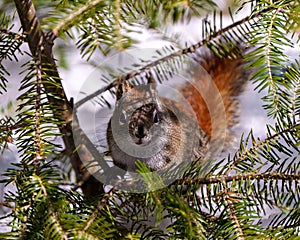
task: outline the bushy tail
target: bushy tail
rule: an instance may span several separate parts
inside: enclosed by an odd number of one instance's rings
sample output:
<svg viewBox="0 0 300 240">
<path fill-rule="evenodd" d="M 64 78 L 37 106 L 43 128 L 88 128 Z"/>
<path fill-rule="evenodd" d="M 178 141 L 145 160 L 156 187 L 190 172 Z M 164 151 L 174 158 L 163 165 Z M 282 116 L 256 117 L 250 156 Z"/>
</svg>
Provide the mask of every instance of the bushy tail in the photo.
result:
<svg viewBox="0 0 300 240">
<path fill-rule="evenodd" d="M 192 85 L 183 87 L 181 91 L 188 101 L 196 114 L 199 125 L 206 133 L 208 136 L 212 136 L 212 119 L 218 124 L 226 127 L 226 132 L 237 122 L 237 113 L 238 105 L 237 96 L 239 96 L 243 90 L 245 85 L 249 78 L 249 71 L 245 69 L 245 61 L 241 53 L 245 51 L 239 48 L 238 51 L 232 52 L 231 58 L 224 57 L 222 58 L 209 51 L 204 51 L 206 52 L 197 55 L 196 59 L 207 72 L 206 76 L 196 71 L 194 71 L 197 84 L 197 88 L 203 91 L 211 84 L 211 79 L 213 80 L 221 96 L 225 109 L 225 117 L 220 115 L 222 113 L 215 112 L 214 114 L 210 113 L 205 101 L 197 89 L 195 89 Z M 211 96 L 213 99 L 215 96 Z"/>
</svg>

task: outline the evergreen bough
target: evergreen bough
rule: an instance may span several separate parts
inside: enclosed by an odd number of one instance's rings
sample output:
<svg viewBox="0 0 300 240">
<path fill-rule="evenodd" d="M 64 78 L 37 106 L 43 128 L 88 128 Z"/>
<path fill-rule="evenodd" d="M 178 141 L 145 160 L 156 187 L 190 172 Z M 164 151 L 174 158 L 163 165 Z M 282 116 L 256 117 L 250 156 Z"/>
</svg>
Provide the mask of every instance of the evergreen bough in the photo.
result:
<svg viewBox="0 0 300 240">
<path fill-rule="evenodd" d="M 20 54 L 25 54 L 28 61 L 19 69 L 23 76 L 15 116 L 3 116 L 0 120 L 0 147 L 2 155 L 12 142 L 17 145 L 21 161 L 13 164 L 2 173 L 3 183 L 15 186 L 16 192 L 6 192 L 4 201 L 0 204 L 10 211 L 0 219 L 9 223 L 10 231 L 0 233 L 0 239 L 296 239 L 300 237 L 299 185 L 300 175 L 299 147 L 300 141 L 300 62 L 285 52 L 286 47 L 299 47 L 297 39 L 300 11 L 299 2 L 286 0 L 272 1 L 238 1 L 238 8 L 229 11 L 233 23 L 224 27 L 222 14 L 215 9 L 216 4 L 211 0 L 191 1 L 159 1 L 155 0 L 133 1 L 122 0 L 64 1 L 43 1 L 15 0 L 13 4 L 5 1 L 0 14 L 0 94 L 9 94 L 8 84 L 11 80 L 6 66 L 18 61 Z M 75 107 L 96 99 L 103 105 L 109 104 L 101 94 L 107 91 L 113 91 L 118 79 L 142 81 L 145 72 L 153 71 L 162 82 L 171 78 L 187 56 L 206 45 L 217 54 L 226 58 L 230 46 L 242 42 L 250 48 L 246 57 L 253 72 L 252 82 L 256 87 L 256 91 L 263 92 L 263 106 L 273 123 L 266 126 L 266 136 L 262 139 L 257 138 L 252 131 L 242 136 L 236 153 L 225 159 L 216 159 L 211 170 L 203 177 L 200 164 L 193 164 L 183 178 L 176 181 L 166 188 L 143 194 L 128 193 L 112 189 L 104 191 L 104 186 L 83 169 L 73 138 L 72 119 L 73 102 L 66 97 L 53 55 L 52 46 L 56 44 L 58 38 L 71 42 L 80 50 L 82 58 L 92 62 L 92 58 L 99 51 L 106 56 L 113 51 L 121 51 L 131 46 L 136 40 L 131 38 L 130 31 L 143 27 L 159 32 L 170 24 L 189 21 L 193 17 L 203 17 L 202 41 L 180 48 L 166 47 L 159 51 L 159 57 L 148 63 L 141 62 L 133 64 L 132 69 L 122 69 L 113 75 L 115 79 L 103 79 L 109 84 L 76 103 Z M 246 7 L 250 7 L 249 15 L 240 20 L 235 20 L 235 15 Z M 97 158 L 97 151 L 83 146 L 85 153 Z M 267 223 L 263 221 L 269 209 L 276 210 Z M 71 168 L 76 174 L 76 183 L 72 182 L 68 172 Z M 16 8 L 19 17 L 11 17 L 9 13 Z M 22 28 L 15 32 L 14 22 L 19 22 Z M 145 178 L 146 184 L 153 184 L 150 179 Z M 140 173 L 147 171 L 141 164 Z M 48 13 L 36 12 L 35 7 Z M 62 139 L 64 144 L 59 145 L 57 139 Z M 156 224 L 150 224 L 150 219 L 155 219 Z M 27 44 L 30 53 L 23 50 Z M 85 136 L 83 143 L 90 140 Z M 207 15 L 213 16 L 208 21 Z"/>
</svg>

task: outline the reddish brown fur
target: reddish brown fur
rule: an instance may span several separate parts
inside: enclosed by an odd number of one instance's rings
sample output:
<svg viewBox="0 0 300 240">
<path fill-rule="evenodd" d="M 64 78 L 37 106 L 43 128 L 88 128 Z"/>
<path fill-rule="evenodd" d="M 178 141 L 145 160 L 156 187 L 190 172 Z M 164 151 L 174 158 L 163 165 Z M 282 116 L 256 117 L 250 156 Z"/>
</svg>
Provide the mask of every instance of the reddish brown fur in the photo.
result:
<svg viewBox="0 0 300 240">
<path fill-rule="evenodd" d="M 220 58 L 209 53 L 207 57 L 202 58 L 201 64 L 213 80 L 218 89 L 224 104 L 226 115 L 226 129 L 230 129 L 236 121 L 236 116 L 237 100 L 234 98 L 240 94 L 247 79 L 246 72 L 243 66 L 244 62 L 240 56 L 234 59 Z M 196 114 L 199 126 L 210 136 L 212 135 L 212 128 L 211 115 L 205 102 L 198 90 L 191 85 L 189 85 L 181 88 L 180 90 L 192 107 Z M 202 89 L 206 89 L 210 79 L 201 77 L 201 82 L 198 86 Z M 218 117 L 219 116 L 215 116 L 213 121 L 218 121 Z M 221 115 L 219 119 L 224 119 Z"/>
</svg>

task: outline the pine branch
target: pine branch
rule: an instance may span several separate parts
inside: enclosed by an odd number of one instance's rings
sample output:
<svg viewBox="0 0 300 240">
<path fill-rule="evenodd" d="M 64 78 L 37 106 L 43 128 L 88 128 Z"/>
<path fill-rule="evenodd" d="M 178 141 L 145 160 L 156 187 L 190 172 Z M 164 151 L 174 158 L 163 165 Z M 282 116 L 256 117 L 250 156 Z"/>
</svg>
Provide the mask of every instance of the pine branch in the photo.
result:
<svg viewBox="0 0 300 240">
<path fill-rule="evenodd" d="M 292 66 L 288 68 L 285 74 L 285 78 L 286 78 L 289 84 L 288 87 L 292 87 L 289 95 L 290 98 L 288 102 L 287 100 L 288 106 L 286 107 L 290 107 L 290 111 L 289 114 L 291 115 L 292 121 L 295 125 L 297 122 L 297 117 L 300 113 L 300 71 L 299 73 L 300 64 L 297 60 L 296 63 L 292 65 Z M 282 102 L 287 102 L 283 100 L 282 98 Z M 286 90 L 284 93 L 287 94 Z"/>
<path fill-rule="evenodd" d="M 5 25 L 5 27 L 9 27 L 7 26 L 10 21 L 9 20 L 7 24 L 5 20 L 7 18 L 3 17 L 0 21 L 0 27 L 1 25 L 0 32 L 0 94 L 7 90 L 6 89 L 8 80 L 5 75 L 9 76 L 10 75 L 6 68 L 2 65 L 3 60 L 8 59 L 11 61 L 16 60 L 14 61 L 18 61 L 18 59 L 16 55 L 18 52 L 22 54 L 20 47 L 24 41 L 24 36 L 18 34 L 10 31 L 9 29 L 2 29 L 2 25 Z"/>
<path fill-rule="evenodd" d="M 120 51 L 124 50 L 122 42 L 124 41 L 122 41 L 121 26 L 121 12 L 120 14 L 121 8 L 121 0 L 116 0 L 115 3 L 115 14 L 116 12 L 115 16 L 116 28 L 116 34 L 118 39 L 117 42 L 118 50 Z"/>
<path fill-rule="evenodd" d="M 10 132 L 14 130 L 16 130 L 24 127 L 24 124 L 19 125 L 18 126 L 12 118 L 8 117 L 7 119 L 0 119 L 0 132 Z"/>
<path fill-rule="evenodd" d="M 275 112 L 278 112 L 277 99 L 278 101 L 277 92 L 277 88 L 274 82 L 272 70 L 272 65 L 271 61 L 272 57 L 270 56 L 271 54 L 271 47 L 273 34 L 273 30 L 275 22 L 277 16 L 280 11 L 280 8 L 278 8 L 272 17 L 270 23 L 268 27 L 268 33 L 266 39 L 266 65 L 268 72 L 268 80 L 270 84 L 268 85 L 270 86 L 273 97 L 275 104 Z"/>
<path fill-rule="evenodd" d="M 284 16 L 277 17 L 286 10 L 275 6 L 282 4 L 288 5 L 288 1 L 273 1 L 271 6 L 268 1 L 258 2 L 260 10 L 244 19 L 245 23 L 237 22 L 218 32 L 214 26 L 207 24 L 208 29 L 203 41 L 178 51 L 172 49 L 171 54 L 161 57 L 156 61 L 146 65 L 139 65 L 139 69 L 123 74 L 100 90 L 100 94 L 112 88 L 121 80 L 138 80 L 140 75 L 156 68 L 165 70 L 163 64 L 194 52 L 203 45 L 212 45 L 222 52 L 223 48 L 218 45 L 218 38 L 225 36 L 228 41 L 236 42 L 235 30 L 240 30 L 239 24 L 249 23 L 256 15 L 262 23 L 268 23 L 267 35 L 267 56 L 264 69 L 270 69 L 264 73 L 267 78 L 266 86 L 272 85 L 268 100 L 278 100 L 279 115 L 275 126 L 269 125 L 267 136 L 263 141 L 254 139 L 252 131 L 246 139 L 241 139 L 240 149 L 232 159 L 217 162 L 207 176 L 199 175 L 201 166 L 192 166 L 191 171 L 186 174 L 186 178 L 175 182 L 167 188 L 144 194 L 134 194 L 111 191 L 102 195 L 95 208 L 83 203 L 83 199 L 76 199 L 76 193 L 69 191 L 64 192 L 59 187 L 61 183 L 55 167 L 36 161 L 36 165 L 25 162 L 13 165 L 18 169 L 9 169 L 2 175 L 9 178 L 8 183 L 16 183 L 18 190 L 16 194 L 8 193 L 6 202 L 14 206 L 11 225 L 14 232 L 10 233 L 0 234 L 0 238 L 11 239 L 21 239 L 45 237 L 49 239 L 97 239 L 142 238 L 146 239 L 181 238 L 235 239 L 258 238 L 291 238 L 299 236 L 299 198 L 300 164 L 298 160 L 300 103 L 299 98 L 299 64 L 287 69 L 286 78 L 282 76 L 276 79 L 278 71 L 273 69 L 273 54 L 278 54 L 277 49 L 271 47 L 276 41 L 277 21 Z M 79 159 L 73 142 L 69 137 L 78 136 L 82 137 L 82 150 L 88 159 L 100 160 L 101 154 L 95 149 L 93 145 L 79 127 L 77 120 L 71 117 L 72 105 L 66 99 L 52 55 L 52 46 L 55 36 L 45 34 L 40 29 L 35 17 L 30 20 L 30 28 L 23 29 L 32 52 L 32 62 L 26 65 L 28 74 L 22 82 L 21 90 L 28 91 L 21 98 L 20 110 L 29 107 L 28 115 L 22 111 L 24 121 L 17 123 L 6 121 L 0 121 L 0 132 L 4 137 L 15 129 L 18 133 L 24 128 L 23 136 L 29 136 L 22 143 L 25 147 L 17 150 L 28 150 L 27 156 L 36 154 L 35 160 L 47 156 L 43 151 L 48 151 L 43 144 L 44 131 L 48 134 L 51 127 L 42 125 L 46 122 L 57 123 L 64 138 L 66 149 L 75 162 Z M 76 9 L 67 19 L 60 22 L 59 32 L 66 31 L 91 13 L 87 8 L 81 16 L 76 11 L 82 9 L 84 3 L 75 1 L 72 10 Z M 261 226 L 262 217 L 258 215 L 266 209 L 274 206 L 282 210 L 284 214 L 278 214 L 267 227 Z M 90 185 L 92 177 L 89 172 L 81 172 L 76 187 Z M 115 4 L 120 16 L 114 16 L 113 23 L 123 20 L 122 0 L 115 0 Z M 151 216 L 159 221 L 168 220 L 166 231 L 151 225 Z M 19 12 L 28 10 L 34 13 L 31 1 L 19 1 L 22 6 L 17 8 Z M 98 93 L 94 93 L 76 104 L 79 107 Z M 167 6 L 174 3 L 189 4 L 189 1 L 175 1 L 163 3 Z M 144 178 L 146 184 L 160 184 L 154 179 Z M 38 37 L 37 45 L 29 41 L 34 35 Z M 49 120 L 48 109 L 54 112 L 51 118 L 59 120 Z M 147 1 L 147 4 L 160 4 L 156 1 Z M 33 136 L 35 141 L 31 144 L 29 138 Z M 161 72 L 157 79 L 165 78 Z M 283 63 L 274 61 L 276 67 Z M 297 155 L 292 159 L 294 148 Z M 171 74 L 177 70 L 170 67 Z M 105 6 L 113 6 L 104 1 Z M 75 126 L 71 130 L 71 120 Z M 77 171 L 82 170 L 75 164 Z M 280 80 L 278 89 L 276 80 Z M 78 14 L 70 19 L 73 13 Z M 122 31 L 112 33 L 118 35 Z M 105 161 L 102 168 L 106 169 Z M 280 81 L 284 79 L 282 86 Z"/>
<path fill-rule="evenodd" d="M 4 34 L 9 36 L 14 39 L 19 39 L 23 41 L 26 41 L 26 36 L 25 34 L 21 34 L 11 31 L 8 29 L 1 29 L 0 27 L 0 34 Z"/>
<path fill-rule="evenodd" d="M 296 81 L 296 86 L 293 92 L 292 99 L 291 113 L 292 115 L 293 123 L 296 123 L 297 120 L 296 119 L 297 114 L 299 114 L 299 109 L 298 111 L 300 104 L 299 106 L 300 93 L 299 95 L 300 89 L 300 79 L 299 77 L 297 83 Z"/>
<path fill-rule="evenodd" d="M 13 60 L 12 57 L 13 57 L 15 61 L 18 61 L 16 54 L 18 52 L 22 53 L 21 52 L 20 48 L 23 43 L 25 40 L 25 35 L 21 35 L 17 33 L 11 31 L 7 29 L 0 29 L 0 63 L 5 59 L 7 58 L 12 61 Z"/>
<path fill-rule="evenodd" d="M 25 239 L 26 235 L 26 232 L 28 228 L 28 224 L 30 221 L 29 213 L 34 204 L 34 196 L 31 196 L 30 200 L 29 198 L 29 203 L 24 207 L 23 205 L 24 217 L 22 219 L 20 233 L 20 240 L 21 240 Z"/>
<path fill-rule="evenodd" d="M 262 180 L 266 181 L 267 180 L 281 180 L 286 181 L 284 180 L 292 181 L 296 181 L 300 180 L 300 172 L 297 174 L 278 173 L 274 172 L 266 172 L 264 173 L 256 173 L 240 174 L 232 176 L 222 175 L 215 176 L 211 177 L 207 177 L 181 180 L 181 181 L 186 183 L 187 184 L 194 184 L 194 183 L 207 185 L 208 184 L 213 184 L 225 182 L 226 183 L 240 181 L 254 180 L 258 181 Z"/>
<path fill-rule="evenodd" d="M 137 70 L 134 70 L 128 73 L 121 75 L 106 86 L 98 90 L 86 97 L 80 100 L 75 104 L 75 108 L 79 107 L 88 101 L 108 90 L 112 88 L 117 86 L 119 80 L 126 81 L 143 73 L 148 71 L 152 68 L 164 62 L 166 62 L 174 58 L 180 57 L 187 54 L 194 53 L 196 50 L 210 42 L 212 39 L 220 37 L 223 34 L 233 29 L 238 26 L 258 17 L 262 14 L 271 10 L 268 8 L 250 16 L 248 16 L 230 25 L 215 32 L 203 40 L 184 49 L 181 49 L 161 58 L 154 61 L 142 67 Z"/>
<path fill-rule="evenodd" d="M 13 208 L 13 206 L 12 206 L 7 202 L 0 202 L 0 206 L 3 206 L 9 208 Z M 6 217 L 5 216 L 5 218 L 6 218 Z"/>
<path fill-rule="evenodd" d="M 296 124 L 286 128 L 279 132 L 275 133 L 272 135 L 271 135 L 262 141 L 255 141 L 255 143 L 251 148 L 247 149 L 243 152 L 235 155 L 232 162 L 229 167 L 226 171 L 225 175 L 228 176 L 237 164 L 243 161 L 245 158 L 253 153 L 257 152 L 258 149 L 264 145 L 269 143 L 271 141 L 277 140 L 279 136 L 283 136 L 286 133 L 288 133 L 292 131 L 292 130 L 296 130 L 299 126 L 300 124 Z"/>
<path fill-rule="evenodd" d="M 194 0 L 184 1 L 180 0 L 164 1 L 138 1 L 123 0 L 122 2 L 124 6 L 124 11 L 126 15 L 130 15 L 139 16 L 140 19 L 137 19 L 149 28 L 155 29 L 160 26 L 171 23 L 175 24 L 179 22 L 189 22 L 193 16 L 203 16 L 203 15 L 211 12 L 217 5 L 214 1 L 208 0 Z"/>
<path fill-rule="evenodd" d="M 76 230 L 71 232 L 78 238 L 76 239 L 82 239 L 95 240 L 99 240 L 103 239 L 101 235 L 101 238 L 99 238 L 93 234 L 90 234 L 83 231 Z"/>
<path fill-rule="evenodd" d="M 36 73 L 36 97 L 34 105 L 35 109 L 34 114 L 35 112 L 35 142 L 34 140 L 35 147 L 34 145 L 36 155 L 34 160 L 36 163 L 35 162 L 36 167 L 36 171 L 39 171 L 39 168 L 40 162 L 44 160 L 45 158 L 43 151 L 43 150 L 40 125 L 42 111 L 41 107 L 42 103 L 41 104 L 42 86 L 42 76 L 41 55 L 41 48 L 39 52 L 38 50 L 38 56 L 36 60 L 36 68 L 37 66 Z"/>
<path fill-rule="evenodd" d="M 57 214 L 49 198 L 47 190 L 42 180 L 39 176 L 34 176 L 38 182 L 40 186 L 44 198 L 48 208 L 49 214 L 47 221 L 45 223 L 45 228 L 46 226 L 45 232 L 49 231 L 51 235 L 50 234 L 49 239 L 57 239 L 57 235 L 59 235 L 59 239 L 63 240 L 67 240 L 68 239 L 67 234 L 63 229 L 60 223 L 60 221 L 57 217 Z M 49 227 L 49 229 L 46 228 Z"/>
<path fill-rule="evenodd" d="M 234 206 L 233 201 L 230 199 L 232 198 L 226 183 L 223 181 L 222 180 L 223 189 L 224 187 L 223 195 L 224 196 L 222 196 L 228 208 L 227 209 L 228 212 L 230 217 L 233 222 L 237 232 L 237 239 L 240 240 L 245 240 L 245 235 L 242 228 L 241 224 L 237 216 L 235 207 Z"/>
<path fill-rule="evenodd" d="M 256 70 L 252 77 L 252 78 L 256 84 L 256 88 L 260 91 L 266 89 L 269 93 L 262 98 L 266 103 L 263 107 L 268 110 L 268 115 L 274 118 L 280 115 L 285 116 L 288 110 L 283 102 L 285 93 L 282 93 L 282 90 L 287 88 L 288 83 L 284 80 L 285 65 L 290 65 L 292 62 L 285 52 L 285 47 L 292 47 L 293 44 L 288 36 L 291 30 L 287 28 L 288 23 L 286 23 L 293 5 L 287 1 L 273 3 L 265 2 L 258 3 L 253 10 L 255 12 L 267 6 L 273 6 L 272 10 L 261 17 L 256 23 L 256 29 L 253 29 L 250 42 L 255 48 L 245 56 L 253 61 L 248 65 Z"/>
<path fill-rule="evenodd" d="M 21 44 L 25 41 L 25 37 L 24 36 L 17 33 L 11 31 L 13 24 L 11 24 L 12 20 L 10 16 L 8 16 L 4 13 L 1 10 L 0 15 L 0 64 L 5 59 L 13 60 L 18 61 L 16 54 L 17 52 L 22 53 L 20 49 Z"/>
<path fill-rule="evenodd" d="M 87 13 L 95 8 L 99 3 L 103 2 L 103 0 L 92 0 L 94 1 L 87 2 L 86 1 L 84 5 L 82 5 L 66 18 L 63 20 L 59 22 L 59 24 L 52 29 L 52 32 L 56 38 L 58 36 L 60 32 L 64 31 L 68 28 L 69 28 L 74 25 L 74 22 L 79 22 Z"/>
<path fill-rule="evenodd" d="M 5 76 L 5 75 L 9 75 L 9 74 L 5 68 L 1 63 L 0 66 L 0 87 L 1 91 L 0 89 L 0 94 L 3 94 L 3 90 L 4 91 L 6 92 L 7 90 L 6 89 L 8 80 L 7 79 Z"/>
<path fill-rule="evenodd" d="M 99 201 L 95 210 L 92 214 L 90 218 L 86 223 L 86 224 L 83 229 L 84 232 L 86 232 L 90 227 L 97 217 L 99 213 L 105 206 L 113 195 L 114 189 L 111 189 L 109 192 L 105 193 L 104 197 Z"/>
<path fill-rule="evenodd" d="M 9 142 L 11 142 L 13 141 L 12 132 L 12 126 L 16 125 L 15 124 L 14 120 L 10 117 L 8 117 L 0 119 L 0 155 L 2 154 L 7 147 Z"/>
<path fill-rule="evenodd" d="M 77 179 L 81 179 L 82 169 L 83 165 L 77 152 L 74 142 L 72 128 L 71 124 L 73 107 L 66 97 L 56 65 L 52 52 L 53 40 L 40 29 L 40 25 L 35 13 L 35 9 L 31 0 L 15 0 L 16 7 L 19 15 L 23 30 L 26 34 L 26 38 L 33 57 L 37 57 L 40 49 L 42 49 L 41 58 L 41 62 L 46 74 L 53 80 L 53 83 L 46 82 L 42 83 L 46 91 L 47 97 L 52 106 L 56 106 L 57 110 L 53 112 L 54 117 L 64 124 L 58 126 L 63 136 L 63 140 L 69 157 L 70 157 L 72 165 L 75 171 Z M 94 195 L 96 194 L 86 192 L 86 194 Z M 94 190 L 100 189 L 100 185 L 99 187 Z M 88 151 L 87 147 L 84 151 Z M 61 27 L 65 26 L 64 23 Z"/>
</svg>

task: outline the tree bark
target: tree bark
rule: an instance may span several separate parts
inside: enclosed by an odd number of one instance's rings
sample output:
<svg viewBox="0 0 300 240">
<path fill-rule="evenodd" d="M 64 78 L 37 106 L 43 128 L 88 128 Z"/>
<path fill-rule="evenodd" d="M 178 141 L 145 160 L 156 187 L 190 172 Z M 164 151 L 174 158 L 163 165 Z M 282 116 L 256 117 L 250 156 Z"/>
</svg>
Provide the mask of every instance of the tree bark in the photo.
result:
<svg viewBox="0 0 300 240">
<path fill-rule="evenodd" d="M 40 50 L 42 48 L 41 59 L 43 68 L 46 74 L 52 78 L 55 84 L 45 83 L 43 85 L 47 93 L 47 99 L 61 111 L 53 111 L 54 117 L 60 120 L 64 124 L 58 126 L 61 133 L 67 154 L 70 158 L 71 163 L 76 175 L 77 182 L 83 182 L 79 185 L 86 197 L 97 196 L 103 192 L 103 184 L 96 180 L 85 170 L 76 148 L 73 137 L 74 135 L 72 130 L 73 110 L 73 105 L 68 100 L 62 85 L 61 81 L 53 55 L 52 46 L 53 48 L 53 38 L 51 38 L 51 34 L 45 34 L 40 28 L 40 26 L 33 3 L 29 0 L 15 0 L 15 3 L 22 27 L 32 55 L 33 57 L 37 57 Z M 86 146 L 80 150 L 82 151 L 86 151 L 86 156 L 92 156 L 96 158 L 93 154 Z"/>
</svg>

